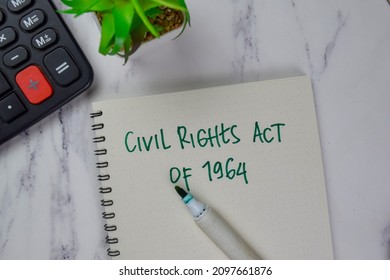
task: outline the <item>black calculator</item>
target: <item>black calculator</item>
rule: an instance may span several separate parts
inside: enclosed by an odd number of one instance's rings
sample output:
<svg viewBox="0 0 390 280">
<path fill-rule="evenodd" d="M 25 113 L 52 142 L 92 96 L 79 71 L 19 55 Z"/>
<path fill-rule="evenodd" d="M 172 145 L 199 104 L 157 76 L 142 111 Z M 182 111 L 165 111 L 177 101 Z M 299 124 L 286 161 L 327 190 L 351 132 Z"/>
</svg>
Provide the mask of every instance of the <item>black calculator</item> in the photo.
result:
<svg viewBox="0 0 390 280">
<path fill-rule="evenodd" d="M 92 68 L 52 2 L 47 0 L 0 0 L 0 145 L 59 108 L 84 91 L 91 85 L 93 77 Z"/>
</svg>

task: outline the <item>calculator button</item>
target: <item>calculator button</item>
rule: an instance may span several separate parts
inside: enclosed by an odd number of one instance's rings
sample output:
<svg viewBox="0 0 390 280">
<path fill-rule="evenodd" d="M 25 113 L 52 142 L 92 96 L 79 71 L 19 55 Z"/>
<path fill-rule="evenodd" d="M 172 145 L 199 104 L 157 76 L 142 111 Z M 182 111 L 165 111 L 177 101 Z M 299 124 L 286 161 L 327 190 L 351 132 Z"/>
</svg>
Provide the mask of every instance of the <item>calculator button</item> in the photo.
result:
<svg viewBox="0 0 390 280">
<path fill-rule="evenodd" d="M 16 81 L 18 85 L 24 94 L 31 104 L 38 104 L 49 98 L 53 94 L 53 90 L 51 86 L 42 72 L 37 66 L 33 65 L 26 68 L 20 72 L 16 76 Z"/>
<path fill-rule="evenodd" d="M 2 73 L 0 73 L 0 96 L 1 96 L 8 92 L 11 88 L 9 84 L 6 79 Z"/>
<path fill-rule="evenodd" d="M 77 79 L 80 75 L 80 71 L 76 64 L 68 52 L 63 48 L 58 48 L 47 55 L 44 59 L 44 63 L 47 68 L 54 79 L 58 84 L 62 86 L 66 86 L 70 84 Z"/>
<path fill-rule="evenodd" d="M 3 60 L 4 65 L 5 65 L 8 67 L 15 67 L 21 64 L 27 60 L 29 56 L 27 49 L 21 46 L 19 46 L 4 55 Z"/>
<path fill-rule="evenodd" d="M 4 21 L 5 17 L 4 13 L 0 10 L 0 23 L 1 25 Z"/>
<path fill-rule="evenodd" d="M 32 40 L 32 44 L 36 49 L 41 50 L 46 48 L 54 44 L 57 40 L 57 33 L 52 29 L 47 29 L 42 32 L 34 36 Z"/>
<path fill-rule="evenodd" d="M 16 33 L 13 28 L 8 27 L 3 29 L 0 32 L 0 48 L 4 48 L 15 41 L 16 39 Z"/>
<path fill-rule="evenodd" d="M 39 27 L 40 26 L 45 22 L 45 17 L 44 13 L 40 10 L 35 10 L 33 11 L 24 17 L 20 20 L 20 26 L 23 30 L 28 31 L 32 31 Z"/>
<path fill-rule="evenodd" d="M 26 112 L 26 110 L 24 106 L 15 93 L 11 93 L 13 94 L 9 95 L 0 101 L 0 117 L 3 121 L 8 123 L 12 121 L 18 117 Z"/>
<path fill-rule="evenodd" d="M 16 13 L 21 11 L 23 10 L 32 4 L 32 0 L 8 0 L 7 5 L 9 10 Z"/>
</svg>

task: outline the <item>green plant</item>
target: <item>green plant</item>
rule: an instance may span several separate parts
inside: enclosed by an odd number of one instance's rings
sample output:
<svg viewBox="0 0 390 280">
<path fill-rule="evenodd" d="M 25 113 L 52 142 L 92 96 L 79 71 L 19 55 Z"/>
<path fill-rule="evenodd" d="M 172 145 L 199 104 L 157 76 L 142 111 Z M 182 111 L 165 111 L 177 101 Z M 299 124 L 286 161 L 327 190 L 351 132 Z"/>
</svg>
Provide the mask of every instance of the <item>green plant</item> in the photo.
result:
<svg viewBox="0 0 390 280">
<path fill-rule="evenodd" d="M 159 36 L 160 27 L 152 24 L 150 20 L 155 18 L 162 13 L 161 7 L 165 7 L 185 13 L 183 28 L 182 32 L 190 20 L 189 13 L 186 5 L 185 0 L 61 0 L 64 4 L 71 8 L 60 12 L 71 14 L 78 16 L 85 13 L 92 12 L 101 14 L 101 36 L 99 52 L 104 55 L 113 55 L 118 54 L 124 57 L 126 63 L 130 55 L 140 46 L 148 31 L 157 39 Z"/>
</svg>

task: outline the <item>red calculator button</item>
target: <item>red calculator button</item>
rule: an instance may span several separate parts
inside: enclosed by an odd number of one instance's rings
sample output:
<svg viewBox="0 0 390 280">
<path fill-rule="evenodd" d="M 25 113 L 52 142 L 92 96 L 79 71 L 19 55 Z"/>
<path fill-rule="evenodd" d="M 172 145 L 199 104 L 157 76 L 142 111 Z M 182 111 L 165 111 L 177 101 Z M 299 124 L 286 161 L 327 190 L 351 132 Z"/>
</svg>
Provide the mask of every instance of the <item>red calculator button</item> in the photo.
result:
<svg viewBox="0 0 390 280">
<path fill-rule="evenodd" d="M 16 81 L 18 85 L 27 99 L 28 99 L 30 103 L 34 104 L 38 104 L 49 98 L 53 94 L 53 90 L 51 86 L 42 72 L 39 67 L 32 65 L 19 72 L 16 76 Z"/>
</svg>

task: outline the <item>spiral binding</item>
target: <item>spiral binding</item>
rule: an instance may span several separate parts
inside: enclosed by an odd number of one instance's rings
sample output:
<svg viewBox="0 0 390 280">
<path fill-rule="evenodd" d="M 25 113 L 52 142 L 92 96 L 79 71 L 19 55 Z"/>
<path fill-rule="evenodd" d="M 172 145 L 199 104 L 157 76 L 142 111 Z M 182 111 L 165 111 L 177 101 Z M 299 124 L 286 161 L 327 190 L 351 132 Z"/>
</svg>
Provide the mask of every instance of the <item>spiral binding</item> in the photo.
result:
<svg viewBox="0 0 390 280">
<path fill-rule="evenodd" d="M 117 226 L 113 224 L 105 224 L 103 229 L 107 232 L 106 241 L 107 244 L 116 244 L 119 242 L 118 238 L 109 236 L 109 234 L 117 230 Z M 103 172 L 98 172 L 100 173 L 97 177 L 98 181 L 102 182 L 103 184 L 110 180 L 110 174 L 100 174 Z M 103 212 L 102 217 L 107 221 L 115 218 L 115 212 Z M 109 166 L 108 161 L 96 162 L 96 168 L 103 170 Z M 113 200 L 107 199 L 102 199 L 101 204 L 106 209 L 114 204 Z M 102 156 L 107 155 L 107 149 L 102 148 L 100 149 L 96 149 L 93 153 L 97 156 Z M 108 194 L 112 192 L 112 188 L 107 186 L 103 186 L 99 188 L 99 192 L 103 194 Z M 107 254 L 112 257 L 120 256 L 120 250 L 112 250 L 107 248 Z M 91 128 L 94 131 L 101 130 L 105 127 L 103 123 L 94 123 Z M 95 136 L 93 139 L 93 143 L 102 143 L 107 139 L 103 136 Z M 103 112 L 101 111 L 91 112 L 90 117 L 94 119 L 102 116 Z"/>
</svg>

